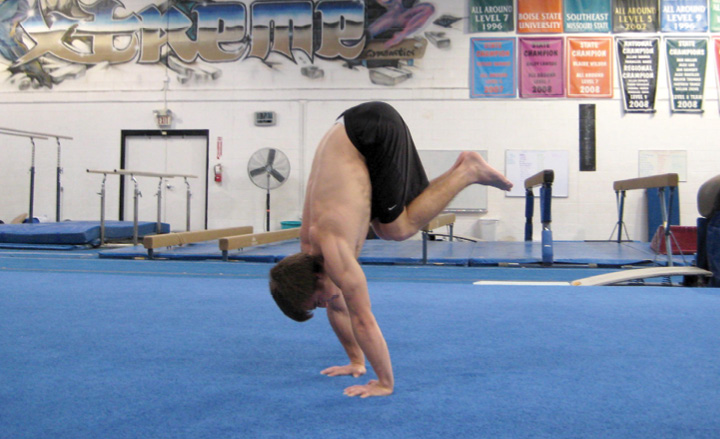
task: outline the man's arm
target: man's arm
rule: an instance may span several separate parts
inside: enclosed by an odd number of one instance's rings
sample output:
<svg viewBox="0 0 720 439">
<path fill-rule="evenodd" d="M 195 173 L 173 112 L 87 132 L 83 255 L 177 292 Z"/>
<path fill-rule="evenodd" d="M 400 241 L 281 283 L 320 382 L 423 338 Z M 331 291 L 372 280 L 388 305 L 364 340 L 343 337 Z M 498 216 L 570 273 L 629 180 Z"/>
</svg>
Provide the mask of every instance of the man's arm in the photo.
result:
<svg viewBox="0 0 720 439">
<path fill-rule="evenodd" d="M 372 312 L 365 275 L 356 259 L 353 251 L 345 240 L 338 237 L 331 233 L 327 233 L 322 238 L 321 247 L 324 260 L 325 272 L 330 278 L 341 290 L 346 303 L 354 336 L 357 342 L 372 366 L 379 380 L 373 381 L 363 386 L 353 386 L 346 389 L 345 393 L 351 396 L 375 396 L 392 394 L 394 382 L 391 362 L 386 342 Z"/>
<path fill-rule="evenodd" d="M 327 311 L 328 319 L 335 333 L 348 356 L 349 360 L 349 364 L 344 366 L 333 366 L 325 369 L 320 373 L 330 376 L 353 375 L 351 376 L 358 377 L 366 373 L 365 358 L 364 354 L 357 342 L 354 335 L 350 318 L 345 301 L 339 288 L 328 279 L 327 281 L 326 288 L 331 288 L 339 293 L 339 296 L 328 304 Z"/>
</svg>

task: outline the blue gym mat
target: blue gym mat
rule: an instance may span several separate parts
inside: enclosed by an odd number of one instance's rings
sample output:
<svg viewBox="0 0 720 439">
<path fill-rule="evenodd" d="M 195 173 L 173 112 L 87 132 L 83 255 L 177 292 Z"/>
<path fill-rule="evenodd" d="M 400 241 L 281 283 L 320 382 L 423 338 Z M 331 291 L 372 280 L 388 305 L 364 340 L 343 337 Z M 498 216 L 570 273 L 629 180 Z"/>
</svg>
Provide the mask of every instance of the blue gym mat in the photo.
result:
<svg viewBox="0 0 720 439">
<path fill-rule="evenodd" d="M 61 222 L 22 224 L 0 224 L 0 244 L 15 244 L 11 247 L 16 248 L 20 245 L 98 245 L 100 238 L 100 221 L 66 221 Z M 105 240 L 119 240 L 132 238 L 134 225 L 132 221 L 105 221 Z M 142 236 L 156 233 L 156 222 L 138 222 L 138 235 Z M 171 230 L 169 224 L 161 223 L 161 233 L 167 233 Z"/>
<path fill-rule="evenodd" d="M 475 266 L 495 266 L 509 264 L 531 265 L 542 263 L 540 242 L 467 242 L 429 241 L 428 246 L 428 263 L 438 265 Z M 554 264 L 583 265 L 594 264 L 601 267 L 618 267 L 628 265 L 667 265 L 667 258 L 663 255 L 657 255 L 650 247 L 650 243 L 634 242 L 603 242 L 559 241 L 554 243 Z M 422 241 L 414 240 L 399 242 L 376 240 L 367 240 L 358 259 L 361 264 L 396 265 L 422 264 Z M 228 259 L 233 261 L 256 262 L 275 262 L 300 250 L 299 240 L 292 240 L 229 252 Z M 182 260 L 210 260 L 223 258 L 216 240 L 177 247 L 155 249 L 154 255 L 155 259 Z M 102 250 L 98 257 L 122 259 L 147 257 L 147 250 L 141 246 Z M 672 262 L 676 265 L 691 265 L 695 256 L 689 255 L 684 258 L 675 255 Z"/>
<path fill-rule="evenodd" d="M 475 286 L 471 280 L 502 273 L 513 275 L 531 272 L 546 280 L 551 272 L 571 273 L 585 269 L 386 266 L 366 266 L 373 310 L 389 346 L 396 384 L 393 396 L 363 400 L 343 396 L 343 388 L 377 378 L 371 367 L 363 378 L 321 376 L 323 368 L 341 364 L 348 360 L 322 309 L 308 322 L 299 324 L 283 316 L 269 295 L 266 275 L 270 264 L 109 260 L 0 258 L 3 279 L 0 286 L 0 438 L 104 439 L 151 438 L 196 439 L 318 439 L 402 439 L 473 438 L 524 439 L 717 439 L 720 435 L 720 337 L 720 290 L 709 288 L 531 286 Z"/>
</svg>

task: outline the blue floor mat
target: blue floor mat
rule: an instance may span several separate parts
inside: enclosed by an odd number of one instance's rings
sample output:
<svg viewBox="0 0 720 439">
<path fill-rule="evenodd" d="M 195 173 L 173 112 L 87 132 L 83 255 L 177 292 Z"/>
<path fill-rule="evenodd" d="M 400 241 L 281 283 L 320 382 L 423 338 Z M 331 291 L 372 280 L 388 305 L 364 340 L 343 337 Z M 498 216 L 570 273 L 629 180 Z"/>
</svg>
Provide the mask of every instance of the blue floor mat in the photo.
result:
<svg viewBox="0 0 720 439">
<path fill-rule="evenodd" d="M 233 438 L 351 439 L 521 438 L 556 439 L 595 438 L 630 439 L 718 438 L 720 433 L 719 330 L 720 296 L 717 289 L 609 287 L 477 286 L 467 283 L 433 283 L 422 280 L 437 272 L 523 271 L 527 270 L 444 267 L 369 267 L 394 281 L 369 280 L 373 309 L 389 345 L 395 376 L 395 393 L 390 397 L 361 400 L 343 396 L 343 388 L 377 377 L 371 367 L 362 378 L 322 376 L 319 370 L 348 361 L 322 310 L 303 325 L 285 318 L 270 298 L 265 278 L 211 275 L 200 272 L 213 267 L 243 268 L 243 263 L 179 263 L 175 275 L 169 273 L 175 262 L 93 260 L 96 271 L 85 273 L 69 262 L 63 271 L 5 270 L 0 291 L 0 415 L 3 438 L 104 439 L 147 438 L 204 439 Z M 412 271 L 411 282 L 396 281 Z M 149 272 L 129 274 L 122 269 Z"/>
<path fill-rule="evenodd" d="M 540 242 L 464 242 L 430 241 L 428 245 L 428 263 L 440 265 L 475 266 L 495 266 L 505 264 L 534 265 L 542 263 Z M 609 267 L 648 265 L 667 265 L 667 260 L 664 255 L 657 255 L 650 247 L 650 243 L 632 242 L 619 243 L 611 242 L 559 241 L 554 243 L 554 264 L 585 265 L 592 264 Z M 367 240 L 358 259 L 361 264 L 398 265 L 422 264 L 422 242 L 418 240 L 398 242 L 378 240 Z M 276 262 L 289 255 L 300 251 L 299 239 L 238 250 L 229 251 L 228 260 L 251 262 Z M 154 257 L 158 259 L 185 260 L 222 259 L 222 255 L 216 240 L 177 247 L 155 249 Z M 147 257 L 147 251 L 141 246 L 100 251 L 100 258 L 138 258 Z M 676 265 L 692 265 L 693 256 L 675 256 L 672 261 Z"/>
</svg>

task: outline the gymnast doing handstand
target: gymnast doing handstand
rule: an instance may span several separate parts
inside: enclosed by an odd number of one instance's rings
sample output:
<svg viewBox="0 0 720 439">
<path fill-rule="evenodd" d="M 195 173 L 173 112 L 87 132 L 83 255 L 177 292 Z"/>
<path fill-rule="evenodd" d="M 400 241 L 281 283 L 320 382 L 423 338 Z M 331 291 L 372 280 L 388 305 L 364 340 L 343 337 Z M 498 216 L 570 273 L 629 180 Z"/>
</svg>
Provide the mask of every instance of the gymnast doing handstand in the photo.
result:
<svg viewBox="0 0 720 439">
<path fill-rule="evenodd" d="M 399 113 L 387 103 L 369 102 L 346 110 L 322 139 L 315 154 L 307 186 L 300 236 L 301 252 L 283 259 L 270 271 L 270 291 L 279 308 L 288 316 L 297 321 L 305 321 L 312 317 L 311 311 L 317 307 L 326 308 L 329 322 L 349 358 L 349 364 L 325 368 L 321 373 L 330 376 L 350 375 L 358 377 L 366 373 L 365 357 L 378 377 L 366 384 L 351 386 L 344 390 L 345 395 L 363 397 L 388 395 L 393 392 L 394 379 L 388 347 L 372 311 L 365 274 L 357 261 L 370 225 L 380 238 L 399 241 L 409 238 L 441 212 L 460 191 L 471 184 L 484 184 L 508 191 L 513 184 L 475 152 L 462 152 L 452 167 L 438 178 L 428 181 L 408 128 Z"/>
</svg>

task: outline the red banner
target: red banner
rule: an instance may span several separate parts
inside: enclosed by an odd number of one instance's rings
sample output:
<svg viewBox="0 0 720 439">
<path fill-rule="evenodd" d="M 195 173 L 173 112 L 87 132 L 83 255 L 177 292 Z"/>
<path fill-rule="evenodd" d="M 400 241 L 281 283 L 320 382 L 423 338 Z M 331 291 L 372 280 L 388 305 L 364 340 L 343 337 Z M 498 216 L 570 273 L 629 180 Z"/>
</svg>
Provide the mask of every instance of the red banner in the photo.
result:
<svg viewBox="0 0 720 439">
<path fill-rule="evenodd" d="M 613 41 L 611 37 L 597 37 L 593 38 L 567 37 L 567 97 L 589 97 L 612 98 L 613 94 L 613 71 L 612 67 Z"/>
<path fill-rule="evenodd" d="M 517 3 L 518 16 L 517 33 L 561 33 L 563 30 L 563 7 L 562 0 L 524 0 Z"/>
</svg>

